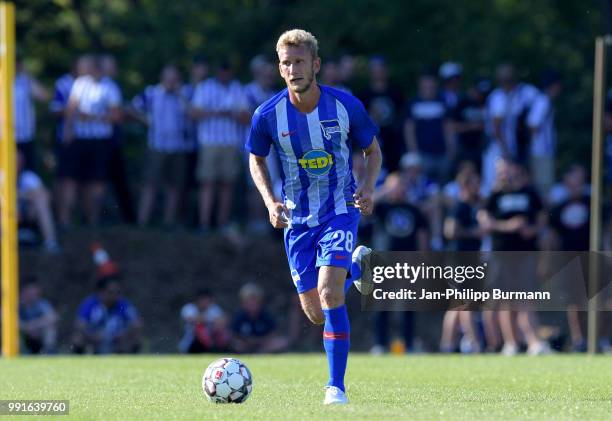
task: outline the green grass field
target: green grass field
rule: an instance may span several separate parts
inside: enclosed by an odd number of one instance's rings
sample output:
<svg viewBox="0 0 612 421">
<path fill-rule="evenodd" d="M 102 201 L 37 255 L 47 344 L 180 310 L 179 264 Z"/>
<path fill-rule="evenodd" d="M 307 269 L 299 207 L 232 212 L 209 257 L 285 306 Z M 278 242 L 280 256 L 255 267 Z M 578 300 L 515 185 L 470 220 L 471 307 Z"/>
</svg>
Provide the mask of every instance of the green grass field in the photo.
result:
<svg viewBox="0 0 612 421">
<path fill-rule="evenodd" d="M 562 356 L 528 357 L 472 356 L 438 356 L 374 357 L 359 354 L 351 355 L 347 378 L 349 405 L 341 407 L 324 407 L 321 402 L 324 394 L 323 387 L 326 377 L 326 363 L 322 354 L 294 355 L 284 356 L 243 356 L 242 360 L 250 367 L 254 378 L 253 395 L 242 405 L 217 405 L 208 402 L 202 393 L 200 383 L 203 370 L 216 356 L 182 357 L 171 356 L 22 358 L 15 360 L 0 360 L 0 399 L 70 399 L 70 418 L 89 420 L 172 420 L 243 419 L 247 420 L 294 419 L 471 419 L 579 419 L 583 420 L 612 419 L 612 356 Z"/>
</svg>

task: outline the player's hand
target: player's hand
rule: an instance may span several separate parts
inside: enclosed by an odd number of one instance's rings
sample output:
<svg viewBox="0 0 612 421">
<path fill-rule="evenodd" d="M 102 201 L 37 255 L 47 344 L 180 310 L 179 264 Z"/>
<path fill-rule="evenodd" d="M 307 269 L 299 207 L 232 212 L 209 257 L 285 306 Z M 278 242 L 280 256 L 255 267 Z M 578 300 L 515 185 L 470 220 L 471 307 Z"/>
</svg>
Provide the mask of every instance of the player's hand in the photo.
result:
<svg viewBox="0 0 612 421">
<path fill-rule="evenodd" d="M 273 202 L 268 208 L 270 223 L 275 228 L 284 228 L 288 227 L 288 220 L 289 210 L 286 205 L 280 202 Z"/>
<path fill-rule="evenodd" d="M 374 206 L 372 198 L 373 193 L 373 189 L 364 186 L 360 186 L 354 194 L 353 197 L 355 201 L 355 207 L 359 209 L 360 213 L 365 216 L 368 216 L 372 214 Z"/>
</svg>

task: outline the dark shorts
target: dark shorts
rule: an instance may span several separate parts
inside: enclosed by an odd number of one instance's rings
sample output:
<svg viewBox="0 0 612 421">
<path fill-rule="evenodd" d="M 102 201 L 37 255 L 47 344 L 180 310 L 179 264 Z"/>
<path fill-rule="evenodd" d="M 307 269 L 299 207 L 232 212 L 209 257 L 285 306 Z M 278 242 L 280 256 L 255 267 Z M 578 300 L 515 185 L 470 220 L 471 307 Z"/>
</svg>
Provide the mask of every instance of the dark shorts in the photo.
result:
<svg viewBox="0 0 612 421">
<path fill-rule="evenodd" d="M 35 170 L 35 150 L 34 141 L 29 141 L 25 142 L 17 143 L 17 148 L 18 152 L 22 155 L 23 162 L 24 164 L 24 168 L 30 170 Z"/>
<path fill-rule="evenodd" d="M 107 181 L 108 175 L 108 165 L 112 148 L 111 139 L 87 139 L 77 138 L 67 145 L 62 145 L 60 152 L 60 162 L 58 171 L 62 171 L 62 176 L 79 182 L 103 182 Z"/>
</svg>

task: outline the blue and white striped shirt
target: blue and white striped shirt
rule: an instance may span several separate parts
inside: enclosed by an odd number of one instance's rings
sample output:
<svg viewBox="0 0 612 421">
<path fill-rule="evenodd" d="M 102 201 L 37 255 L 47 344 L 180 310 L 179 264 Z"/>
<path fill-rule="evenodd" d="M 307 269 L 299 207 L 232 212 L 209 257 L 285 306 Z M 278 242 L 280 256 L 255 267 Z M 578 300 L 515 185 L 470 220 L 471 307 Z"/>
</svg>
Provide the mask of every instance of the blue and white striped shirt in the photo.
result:
<svg viewBox="0 0 612 421">
<path fill-rule="evenodd" d="M 147 87 L 143 93 L 135 98 L 132 102 L 133 106 L 139 111 L 147 114 L 148 122 L 148 144 L 151 149 L 163 152 L 182 152 L 190 150 L 190 143 L 186 136 L 185 130 L 186 128 L 186 109 L 185 102 L 180 98 L 181 93 L 168 91 L 160 84 Z"/>
<path fill-rule="evenodd" d="M 195 90 L 192 105 L 196 108 L 211 111 L 227 111 L 237 113 L 241 111 L 248 111 L 248 105 L 241 84 L 235 80 L 231 81 L 227 84 L 223 84 L 215 78 L 209 78 L 197 86 Z M 201 119 L 198 125 L 198 141 L 200 145 L 215 145 L 240 146 L 244 133 L 244 125 L 240 124 L 235 118 L 228 116 L 215 116 Z"/>
<path fill-rule="evenodd" d="M 289 219 L 292 227 L 303 226 L 313 227 L 323 223 L 336 215 L 348 213 L 347 202 L 352 202 L 356 187 L 352 172 L 351 150 L 354 141 L 359 148 L 365 149 L 370 145 L 378 130 L 368 115 L 362 103 L 353 96 L 335 88 L 319 85 L 321 94 L 318 105 L 312 112 L 305 114 L 298 111 L 291 103 L 286 89 L 277 94 L 258 108 L 254 114 L 250 132 L 245 147 L 250 153 L 260 156 L 267 156 L 273 144 L 281 162 L 281 176 L 283 183 L 283 200 L 290 211 Z"/>
<path fill-rule="evenodd" d="M 120 92 L 115 84 L 105 80 L 98 80 L 88 75 L 78 77 L 75 81 L 70 94 L 70 102 L 74 101 L 78 102 L 78 108 L 81 112 L 100 117 L 106 115 L 111 107 L 118 107 L 121 103 L 121 96 Z M 111 138 L 113 131 L 113 125 L 109 122 L 98 119 L 92 120 L 87 120 L 81 119 L 77 116 L 74 121 L 74 134 L 76 138 L 93 139 L 98 139 Z"/>
<path fill-rule="evenodd" d="M 67 106 L 71 90 L 75 79 L 69 72 L 59 78 L 55 83 L 54 95 L 49 104 L 49 110 L 53 112 L 63 112 Z M 62 117 L 58 122 L 56 134 L 57 139 L 61 141 L 63 134 L 64 120 Z"/>
<path fill-rule="evenodd" d="M 33 140 L 35 133 L 35 110 L 32 97 L 32 79 L 25 73 L 18 73 L 15 78 L 14 83 L 14 131 L 15 138 L 17 143 L 25 143 Z"/>
</svg>

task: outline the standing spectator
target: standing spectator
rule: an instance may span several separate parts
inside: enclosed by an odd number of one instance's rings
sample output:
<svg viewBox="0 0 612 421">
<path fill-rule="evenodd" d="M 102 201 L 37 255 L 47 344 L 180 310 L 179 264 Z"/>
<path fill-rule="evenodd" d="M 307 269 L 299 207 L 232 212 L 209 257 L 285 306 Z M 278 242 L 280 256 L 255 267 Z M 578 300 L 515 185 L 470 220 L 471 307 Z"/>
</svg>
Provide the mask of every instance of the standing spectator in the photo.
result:
<svg viewBox="0 0 612 421">
<path fill-rule="evenodd" d="M 121 95 L 114 85 L 104 82 L 99 56 L 92 59 L 92 73 L 78 77 L 73 86 L 66 113 L 64 132 L 64 142 L 67 146 L 66 179 L 64 186 L 64 196 L 60 203 L 59 222 L 64 226 L 70 225 L 71 213 L 75 201 L 77 184 L 83 187 L 86 221 L 93 226 L 98 224 L 108 173 L 109 160 L 112 149 L 113 124 L 121 120 Z"/>
<path fill-rule="evenodd" d="M 589 251 L 590 207 L 590 195 L 585 192 L 586 182 L 586 176 L 584 168 L 578 165 L 574 165 L 565 173 L 564 182 L 568 192 L 568 198 L 557 205 L 550 211 L 549 223 L 551 230 L 550 249 L 566 251 Z M 578 280 L 570 280 L 567 293 L 568 297 L 567 315 L 571 341 L 571 350 L 577 352 L 586 352 L 586 342 L 584 334 L 586 323 L 584 312 L 578 311 L 578 306 L 585 303 L 581 300 L 587 296 L 586 285 L 578 284 Z"/>
<path fill-rule="evenodd" d="M 496 172 L 496 161 L 501 157 L 520 161 L 525 159 L 528 151 L 531 133 L 527 125 L 527 115 L 539 91 L 532 85 L 518 81 L 515 68 L 510 64 L 502 64 L 497 67 L 496 74 L 498 88 L 492 91 L 487 100 L 487 107 L 490 141 L 483 158 L 483 182 L 485 186 L 485 191 L 489 192 L 492 188 Z"/>
<path fill-rule="evenodd" d="M 535 190 L 528 185 L 528 173 L 524 166 L 501 159 L 497 165 L 497 185 L 478 217 L 482 229 L 492 234 L 493 251 L 523 251 L 519 254 L 504 254 L 493 258 L 489 266 L 491 277 L 503 291 L 533 291 L 536 287 L 536 255 L 524 253 L 537 250 L 538 235 L 543 226 L 545 218 L 541 199 Z M 535 355 L 550 353 L 550 347 L 538 337 L 536 316 L 526 303 L 513 303 L 504 303 L 504 308 L 499 311 L 499 317 L 504 346 L 502 351 L 503 355 L 515 355 L 519 348 L 519 338 L 516 333 L 517 326 L 528 345 L 528 354 Z"/>
<path fill-rule="evenodd" d="M 189 113 L 186 115 L 185 136 L 189 146 L 187 153 L 187 165 L 186 169 L 187 175 L 185 186 L 186 199 L 188 199 L 189 193 L 193 190 L 197 189 L 198 185 L 196 178 L 196 171 L 198 151 L 198 140 L 197 136 L 198 122 Z M 192 104 L 196 87 L 208 77 L 209 71 L 209 66 L 205 56 L 197 56 L 193 58 L 191 66 L 189 70 L 189 80 L 181 89 L 182 96 L 186 99 L 189 104 Z"/>
<path fill-rule="evenodd" d="M 343 86 L 352 91 L 354 87 L 354 78 L 356 63 L 355 57 L 349 53 L 345 53 L 340 56 L 338 63 L 339 69 L 339 83 Z"/>
<path fill-rule="evenodd" d="M 113 189 L 116 199 L 125 222 L 132 224 L 136 223 L 136 213 L 128 180 L 123 150 L 122 131 L 119 121 L 114 122 L 111 140 L 111 149 L 108 164 L 108 171 L 109 181 Z M 118 92 L 121 104 L 122 98 L 121 90 L 116 80 L 118 71 L 116 59 L 111 54 L 104 54 L 101 58 L 101 64 L 103 76 L 103 82 L 109 84 L 114 91 Z"/>
<path fill-rule="evenodd" d="M 427 220 L 418 207 L 407 201 L 406 185 L 399 174 L 395 173 L 388 176 L 382 189 L 382 195 L 378 196 L 375 211 L 377 221 L 385 235 L 386 244 L 382 249 L 393 251 L 423 251 L 428 250 L 428 224 Z M 374 322 L 375 343 L 371 350 L 371 354 L 381 354 L 388 351 L 390 342 L 389 334 L 390 322 L 390 312 L 386 311 L 375 312 Z M 414 322 L 414 316 L 412 311 L 403 311 L 402 316 L 402 335 L 404 339 L 405 349 L 413 350 Z"/>
<path fill-rule="evenodd" d="M 197 86 L 192 103 L 192 117 L 199 120 L 198 131 L 199 153 L 198 158 L 197 177 L 201 184 L 199 202 L 199 217 L 200 229 L 204 234 L 210 231 L 212 210 L 216 193 L 218 192 L 217 217 L 218 226 L 223 227 L 223 232 L 228 232 L 232 206 L 234 183 L 240 171 L 240 163 L 239 152 L 243 142 L 244 126 L 249 120 L 248 107 L 241 83 L 234 78 L 228 63 L 222 63 L 218 70 L 216 77 L 208 79 Z"/>
<path fill-rule="evenodd" d="M 416 152 L 420 155 L 425 173 L 438 183 L 445 182 L 453 159 L 455 155 L 455 146 L 452 139 L 451 126 L 444 99 L 438 93 L 438 83 L 436 77 L 430 74 L 424 74 L 419 77 L 417 95 L 408 104 L 406 119 L 404 123 L 404 135 L 408 151 Z"/>
<path fill-rule="evenodd" d="M 36 118 L 34 104 L 34 100 L 42 102 L 48 101 L 50 96 L 46 88 L 42 85 L 25 70 L 22 59 L 17 56 L 16 69 L 16 73 L 13 86 L 14 122 L 14 134 L 17 144 L 17 148 L 23 156 L 25 168 L 34 170 L 36 167 L 36 155 L 34 141 L 36 130 Z"/>
<path fill-rule="evenodd" d="M 249 109 L 250 116 L 255 112 L 256 108 L 268 99 L 274 94 L 273 86 L 276 73 L 276 68 L 264 55 L 258 55 L 251 60 L 250 69 L 254 80 L 245 86 L 244 90 Z M 247 229 L 253 234 L 262 234 L 268 232 L 270 227 L 267 210 L 261 200 L 258 192 L 251 177 L 247 177 L 247 183 L 249 190 L 248 200 L 249 220 Z M 278 156 L 274 150 L 271 150 L 266 160 L 270 174 L 271 180 L 276 191 L 280 191 L 281 187 L 281 180 L 278 162 Z M 248 134 L 248 128 L 246 128 L 245 139 Z"/>
<path fill-rule="evenodd" d="M 19 326 L 25 347 L 26 351 L 31 354 L 52 354 L 57 352 L 57 324 L 58 318 L 57 314 L 50 303 L 42 297 L 41 287 L 34 278 L 26 280 L 21 289 L 21 298 L 19 308 Z"/>
<path fill-rule="evenodd" d="M 172 227 L 176 222 L 176 215 L 180 192 L 184 184 L 186 173 L 186 154 L 190 146 L 185 136 L 186 115 L 188 104 L 181 94 L 181 81 L 178 69 L 172 65 L 166 65 L 162 71 L 159 84 L 147 87 L 142 94 L 136 97 L 132 102 L 140 121 L 148 126 L 148 148 L 144 178 L 144 184 L 141 194 L 138 215 L 138 225 L 143 226 L 148 224 L 158 186 L 161 180 L 165 187 L 165 203 L 163 221 L 165 226 Z"/>
<path fill-rule="evenodd" d="M 531 132 L 530 157 L 530 166 L 531 172 L 534 178 L 534 184 L 542 195 L 547 194 L 554 181 L 555 169 L 555 159 L 557 138 L 555 124 L 555 118 L 554 101 L 560 95 L 562 88 L 562 83 L 560 75 L 552 69 L 543 74 L 541 87 L 542 91 L 537 94 L 530 109 L 527 122 Z"/>
<path fill-rule="evenodd" d="M 450 61 L 442 64 L 439 69 L 439 76 L 442 82 L 442 91 L 441 93 L 446 106 L 447 112 L 452 115 L 459 103 L 461 98 L 461 93 L 462 73 L 463 69 L 461 63 L 451 62 Z"/>
<path fill-rule="evenodd" d="M 79 307 L 73 339 L 73 352 L 80 354 L 85 353 L 90 346 L 95 354 L 124 353 L 137 353 L 140 348 L 140 341 L 141 323 L 136 310 L 130 301 L 122 296 L 119 279 L 115 276 L 108 276 L 98 279 L 96 286 L 96 293 L 86 298 Z"/>
<path fill-rule="evenodd" d="M 486 98 L 491 89 L 491 84 L 487 79 L 482 79 L 474 85 L 469 87 L 465 96 L 461 98 L 451 114 L 454 131 L 456 135 L 457 147 L 457 153 L 456 162 L 469 161 L 473 162 L 480 174 L 482 170 L 482 155 L 484 147 L 484 135 L 486 111 Z"/>
<path fill-rule="evenodd" d="M 464 167 L 456 176 L 459 187 L 459 200 L 444 221 L 444 234 L 447 239 L 452 242 L 452 249 L 456 251 L 480 251 L 481 241 L 484 232 L 478 225 L 476 216 L 481 204 L 479 195 L 480 181 L 479 177 L 470 167 Z M 475 325 L 473 311 L 464 311 L 450 310 L 445 313 L 440 348 L 441 352 L 453 352 L 457 346 L 456 341 L 457 334 L 460 326 L 464 334 L 464 342 L 465 346 L 461 349 L 471 352 L 479 352 L 481 348 Z M 496 339 L 494 325 L 485 324 L 486 330 L 490 331 L 491 343 Z M 469 263 L 461 261 L 462 264 Z"/>
<path fill-rule="evenodd" d="M 17 158 L 17 188 L 18 212 L 19 222 L 32 220 L 36 223 L 38 230 L 42 233 L 44 250 L 50 253 L 58 253 L 60 249 L 57 239 L 55 225 L 52 213 L 49 194 L 38 175 L 32 171 L 25 169 L 22 155 L 18 151 Z"/>
<path fill-rule="evenodd" d="M 326 60 L 321 69 L 321 78 L 322 84 L 336 88 L 344 91 L 348 93 L 351 93 L 350 89 L 342 84 L 341 80 L 341 76 L 340 67 L 338 62 L 332 59 L 333 60 Z"/>
<path fill-rule="evenodd" d="M 400 116 L 404 101 L 402 91 L 390 83 L 386 61 L 381 57 L 372 57 L 369 63 L 369 85 L 366 91 L 359 96 L 369 114 L 380 129 L 378 139 L 381 145 L 384 160 L 383 165 L 389 173 L 397 170 L 399 165 L 399 159 L 405 151 L 401 136 L 400 125 Z"/>
<path fill-rule="evenodd" d="M 179 344 L 179 350 L 184 353 L 220 352 L 224 352 L 228 350 L 231 336 L 228 327 L 227 319 L 221 307 L 215 303 L 211 293 L 208 289 L 203 289 L 196 294 L 196 299 L 194 303 L 185 304 L 181 310 L 181 318 L 185 324 L 185 328 L 183 336 Z"/>
<path fill-rule="evenodd" d="M 241 307 L 234 317 L 232 325 L 232 329 L 234 334 L 233 343 L 233 347 L 237 353 L 264 353 L 281 352 L 287 349 L 289 343 L 288 338 L 280 335 L 276 333 L 276 321 L 264 307 L 264 296 L 263 291 L 258 285 L 251 283 L 246 283 L 240 290 L 239 294 Z"/>
</svg>

